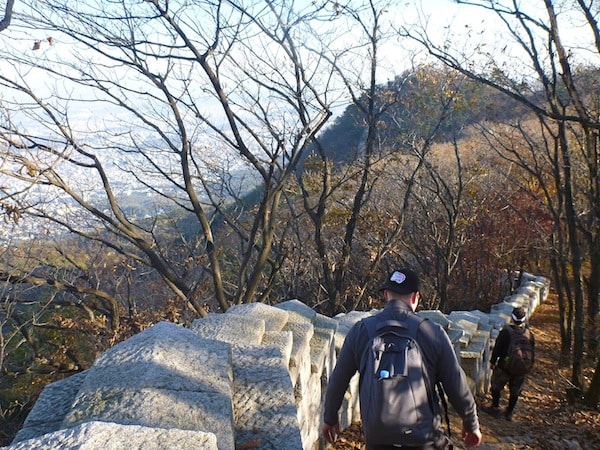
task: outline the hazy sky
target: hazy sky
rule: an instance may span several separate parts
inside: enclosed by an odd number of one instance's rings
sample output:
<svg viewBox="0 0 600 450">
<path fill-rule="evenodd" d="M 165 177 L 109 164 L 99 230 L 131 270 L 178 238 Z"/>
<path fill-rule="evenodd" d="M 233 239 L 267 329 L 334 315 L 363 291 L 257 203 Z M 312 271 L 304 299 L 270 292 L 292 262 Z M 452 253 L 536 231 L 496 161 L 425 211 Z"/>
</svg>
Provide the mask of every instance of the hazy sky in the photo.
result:
<svg viewBox="0 0 600 450">
<path fill-rule="evenodd" d="M 394 1 L 386 16 L 389 20 L 389 31 L 392 36 L 395 29 L 405 26 L 419 25 L 427 28 L 427 34 L 441 44 L 446 39 L 451 38 L 454 47 L 459 51 L 471 52 L 480 42 L 486 42 L 486 51 L 493 53 L 507 46 L 508 40 L 501 37 L 501 27 L 495 14 L 487 12 L 484 9 L 458 5 L 451 0 L 404 0 L 399 2 Z M 73 47 L 60 42 L 60 36 L 54 36 L 54 45 L 50 45 L 46 31 L 26 29 L 22 30 L 10 27 L 0 34 L 0 52 L 7 54 L 8 50 L 25 57 L 56 59 L 69 55 Z M 415 44 L 407 40 L 391 37 L 380 51 L 380 65 L 378 69 L 378 82 L 384 82 L 409 69 L 426 57 L 422 49 L 418 50 Z M 34 69 L 20 67 L 19 71 L 41 97 L 50 95 L 51 76 L 46 72 Z M 71 113 L 89 117 L 90 105 L 73 103 L 69 106 Z M 542 0 L 527 0 L 524 4 L 541 17 L 545 14 Z M 564 33 L 563 39 L 567 44 L 569 40 L 581 47 L 578 41 L 584 33 Z M 12 64 L 0 64 L 0 73 L 8 76 L 16 74 Z M 506 59 L 514 57 L 518 52 L 517 48 L 505 50 Z M 579 56 L 582 61 L 599 57 L 595 52 Z M 84 91 L 80 88 L 68 92 L 69 98 L 75 98 Z M 33 46 L 36 41 L 40 42 L 41 50 L 34 51 Z M 525 65 L 520 68 L 515 64 L 515 70 L 525 70 Z M 94 117 L 102 112 L 96 108 Z M 473 52 L 473 61 L 479 55 Z M 22 3 L 16 2 L 17 10 Z M 576 22 L 570 26 L 576 27 Z M 565 15 L 560 16 L 566 20 Z"/>
</svg>

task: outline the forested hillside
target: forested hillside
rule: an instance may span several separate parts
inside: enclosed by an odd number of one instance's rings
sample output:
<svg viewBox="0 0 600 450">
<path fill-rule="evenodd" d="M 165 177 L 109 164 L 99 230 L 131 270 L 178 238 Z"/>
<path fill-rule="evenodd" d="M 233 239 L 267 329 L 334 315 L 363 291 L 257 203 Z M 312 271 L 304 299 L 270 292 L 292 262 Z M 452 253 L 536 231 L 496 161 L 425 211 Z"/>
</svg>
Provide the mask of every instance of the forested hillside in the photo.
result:
<svg viewBox="0 0 600 450">
<path fill-rule="evenodd" d="M 376 139 L 383 147 L 399 151 L 410 152 L 412 143 L 415 138 L 426 138 L 438 143 L 464 139 L 475 124 L 518 121 L 527 111 L 519 102 L 482 83 L 469 80 L 467 77 L 457 74 L 450 75 L 439 67 L 432 65 L 398 75 L 395 79 L 377 87 L 375 91 L 375 108 L 379 111 L 377 118 Z M 328 158 L 337 164 L 350 162 L 360 155 L 365 144 L 367 129 L 363 112 L 368 106 L 369 97 L 366 92 L 355 104 L 351 104 L 320 133 L 319 142 Z M 311 148 L 308 154 L 315 153 L 315 149 Z M 451 98 L 443 99 L 444 95 L 451 95 Z"/>
<path fill-rule="evenodd" d="M 0 27 L 0 211 L 4 222 L 0 263 L 0 429 L 9 441 L 45 384 L 85 369 L 106 348 L 162 319 L 188 325 L 193 319 L 249 301 L 272 304 L 295 297 L 325 315 L 380 306 L 379 285 L 391 268 L 408 264 L 421 274 L 423 307 L 442 310 L 487 308 L 511 290 L 509 273 L 521 270 L 550 277 L 557 299 L 560 340 L 555 357 L 569 371 L 571 384 L 588 407 L 596 407 L 600 398 L 600 120 L 599 32 L 596 7 L 582 2 L 448 2 L 463 5 L 458 19 L 478 19 L 455 28 L 450 21 L 432 30 L 414 2 L 240 2 L 8 0 Z"/>
<path fill-rule="evenodd" d="M 507 184 L 507 172 L 495 171 L 506 163 L 495 152 L 487 148 L 476 134 L 479 127 L 498 127 L 497 123 L 487 120 L 476 122 L 482 110 L 487 110 L 487 116 L 505 115 L 507 110 L 516 113 L 510 101 L 491 103 L 485 94 L 470 99 L 471 110 L 460 104 L 461 126 L 454 131 L 443 116 L 453 117 L 452 111 L 423 112 L 423 100 L 435 97 L 434 82 L 421 90 L 416 84 L 388 109 L 378 129 L 382 129 L 381 141 L 398 143 L 397 152 L 384 147 L 371 165 L 379 181 L 370 188 L 369 201 L 361 206 L 360 227 L 368 230 L 357 242 L 345 283 L 355 289 L 365 286 L 334 309 L 322 301 L 315 273 L 320 262 L 319 249 L 310 245 L 310 210 L 302 216 L 294 213 L 304 201 L 311 202 L 319 185 L 318 172 L 310 167 L 315 161 L 308 160 L 300 182 L 290 183 L 288 199 L 289 210 L 284 216 L 298 241 L 286 240 L 293 257 L 281 267 L 280 279 L 271 289 L 268 302 L 297 298 L 331 315 L 341 310 L 364 309 L 380 306 L 377 291 L 382 277 L 368 272 L 370 255 L 400 217 L 403 221 L 403 234 L 398 234 L 384 261 L 415 264 L 423 272 L 425 305 L 446 310 L 476 308 L 484 310 L 508 292 L 508 271 L 527 267 L 544 274 L 550 271 L 549 261 L 544 256 L 544 235 L 539 233 L 549 219 L 542 207 L 530 201 L 528 192 L 519 184 Z M 13 290 L 17 305 L 6 322 L 27 339 L 15 347 L 7 344 L 2 387 L 6 429 L 15 433 L 45 383 L 89 367 L 95 357 L 108 347 L 159 320 L 188 323 L 196 316 L 182 308 L 161 288 L 160 277 L 151 271 L 143 272 L 125 258 L 101 245 L 75 238 L 64 237 L 59 242 L 55 239 L 19 243 L 6 248 L 5 253 L 28 273 Z M 349 213 L 346 194 L 356 187 L 357 157 L 348 157 L 347 148 L 354 148 L 360 156 L 365 131 L 359 120 L 351 121 L 353 108 L 348 108 L 323 135 L 331 150 L 331 176 L 339 188 L 332 193 L 334 200 L 322 219 L 323 240 L 333 242 L 344 234 L 343 220 Z M 180 223 L 181 237 L 173 239 L 165 234 L 160 238 L 176 252 L 184 251 L 187 239 L 193 239 L 193 218 L 183 216 L 166 218 Z M 423 173 L 415 177 L 414 147 L 405 144 L 415 139 L 423 140 L 428 129 L 430 142 L 421 157 L 429 161 Z M 410 208 L 401 209 L 405 194 L 400 187 L 415 182 L 421 191 Z M 450 262 L 441 254 L 446 246 L 458 255 L 446 279 L 434 270 Z M 221 250 L 229 259 L 236 260 L 236 240 L 229 237 Z M 239 197 L 245 208 L 258 208 L 255 192 Z M 216 215 L 215 235 L 228 235 L 223 218 Z M 426 68 L 431 80 L 444 81 L 444 72 Z M 127 287 L 128 296 L 105 297 L 104 291 L 120 292 L 120 287 Z M 219 311 L 220 305 L 206 297 L 205 311 Z M 406 129 L 394 128 L 392 119 L 402 115 Z M 412 128 L 410 117 L 437 117 L 439 122 L 416 120 Z M 471 93 L 476 92 L 464 78 L 460 87 Z M 89 288 L 92 279 L 98 290 Z M 453 233 L 456 241 L 448 240 Z"/>
</svg>

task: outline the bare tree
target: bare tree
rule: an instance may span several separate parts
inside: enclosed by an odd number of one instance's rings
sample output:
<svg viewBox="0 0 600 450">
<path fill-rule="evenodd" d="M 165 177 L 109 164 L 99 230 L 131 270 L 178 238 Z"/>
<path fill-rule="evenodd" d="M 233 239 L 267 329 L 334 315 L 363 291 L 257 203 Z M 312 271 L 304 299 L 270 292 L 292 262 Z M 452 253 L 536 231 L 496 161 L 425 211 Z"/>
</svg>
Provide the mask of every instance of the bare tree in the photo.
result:
<svg viewBox="0 0 600 450">
<path fill-rule="evenodd" d="M 261 300 L 268 293 L 283 256 L 273 247 L 282 193 L 306 147 L 330 115 L 327 93 L 330 70 L 324 60 L 298 43 L 308 41 L 307 29 L 313 19 L 328 23 L 337 16 L 321 1 L 297 9 L 262 1 L 249 6 L 241 2 L 110 2 L 79 2 L 75 8 L 63 1 L 22 2 L 32 11 L 13 23 L 16 32 L 33 35 L 34 50 L 26 54 L 16 52 L 4 58 L 22 71 L 13 76 L 0 75 L 0 83 L 9 94 L 2 103 L 6 116 L 19 117 L 20 124 L 2 127 L 3 156 L 7 162 L 2 171 L 17 187 L 36 186 L 36 196 L 18 197 L 20 215 L 99 242 L 140 265 L 152 267 L 176 295 L 199 315 L 205 315 L 207 303 L 224 310 L 234 303 Z M 58 83 L 42 89 L 31 79 L 32 71 Z M 239 243 L 235 254 L 225 252 L 218 239 Z M 176 215 L 193 221 L 170 220 Z M 79 122 L 78 113 L 88 117 Z"/>
<path fill-rule="evenodd" d="M 390 42 L 390 18 L 388 14 L 393 2 L 369 1 L 362 5 L 351 3 L 338 5 L 339 16 L 346 20 L 353 45 L 334 48 L 322 53 L 329 59 L 351 102 L 341 117 L 361 136 L 344 149 L 345 143 L 336 142 L 338 156 L 333 155 L 331 144 L 321 137 L 315 139 L 311 156 L 303 167 L 305 176 L 298 179 L 303 199 L 303 207 L 308 215 L 313 232 L 315 254 L 314 263 L 321 291 L 317 295 L 316 303 L 325 302 L 323 309 L 332 314 L 341 311 L 368 308 L 370 291 L 375 280 L 380 278 L 381 267 L 403 227 L 404 216 L 398 207 L 384 207 L 374 198 L 381 189 L 378 185 L 384 180 L 385 166 L 397 154 L 407 152 L 411 138 L 386 130 L 386 119 L 391 124 L 390 111 L 399 105 L 402 94 L 401 76 L 386 85 L 378 82 L 382 72 L 387 69 L 384 51 Z M 407 208 L 414 180 L 423 165 L 416 159 L 416 164 L 408 176 L 413 180 L 398 185 L 400 208 Z M 392 203 L 392 194 L 387 190 L 387 202 Z M 335 164 L 341 160 L 348 164 Z M 424 146 L 432 143 L 426 140 Z"/>
<path fill-rule="evenodd" d="M 600 53 L 598 26 L 593 5 L 579 1 L 567 4 L 546 0 L 533 4 L 521 5 L 514 2 L 503 2 L 483 0 L 459 1 L 455 2 L 476 9 L 497 19 L 498 29 L 487 23 L 487 29 L 499 34 L 498 28 L 505 30 L 501 40 L 476 42 L 474 37 L 485 35 L 485 30 L 468 29 L 468 52 L 461 52 L 459 43 L 448 40 L 439 43 L 425 27 L 406 27 L 399 32 L 418 43 L 431 55 L 450 67 L 479 82 L 489 85 L 520 103 L 537 116 L 553 137 L 550 143 L 556 153 L 555 187 L 561 197 L 564 221 L 557 227 L 557 231 L 565 230 L 562 238 L 567 245 L 573 283 L 566 285 L 561 273 L 555 273 L 554 278 L 565 289 L 571 289 L 574 305 L 574 334 L 572 382 L 579 387 L 583 386 L 582 370 L 585 328 L 591 332 L 591 341 L 597 336 L 598 287 L 596 282 L 590 283 L 587 298 L 590 309 L 586 322 L 584 312 L 585 285 L 582 262 L 587 258 L 591 264 L 590 279 L 598 280 L 598 243 L 600 236 L 597 220 L 600 204 L 598 186 L 598 133 L 600 125 L 594 100 L 577 83 L 575 73 L 582 50 L 596 56 Z M 588 183 L 579 185 L 573 167 L 579 157 L 588 164 L 583 165 Z M 571 24 L 579 24 L 577 30 L 578 42 L 570 45 L 564 39 Z M 578 189 L 585 189 L 585 202 L 581 203 Z M 560 14 L 555 10 L 560 6 Z M 543 18 L 540 11 L 546 12 Z M 492 43 L 498 44 L 490 49 Z"/>
<path fill-rule="evenodd" d="M 377 72 L 381 63 L 379 53 L 382 40 L 386 39 L 386 23 L 384 16 L 387 5 L 380 2 L 370 1 L 364 6 L 339 5 L 339 15 L 349 21 L 348 30 L 360 30 L 361 35 L 353 37 L 357 44 L 327 54 L 331 62 L 352 100 L 352 105 L 357 108 L 365 123 L 365 136 L 362 148 L 346 149 L 347 154 L 354 154 L 358 163 L 348 165 L 348 172 L 340 177 L 333 177 L 333 167 L 328 161 L 328 154 L 319 141 L 315 141 L 315 155 L 320 161 L 320 173 L 319 194 L 315 197 L 299 177 L 303 195 L 304 207 L 314 227 L 314 242 L 321 275 L 320 279 L 327 301 L 327 309 L 330 314 L 341 310 L 353 310 L 361 302 L 361 295 L 347 295 L 348 274 L 360 217 L 376 178 L 373 169 L 374 162 L 377 158 L 377 126 L 378 116 L 388 105 L 379 103 L 377 80 Z M 338 237 L 328 236 L 325 230 L 327 225 L 327 212 L 332 212 L 335 191 L 351 183 L 352 198 L 344 202 L 347 206 L 342 214 L 344 225 L 343 235 Z M 352 66 L 343 63 L 346 59 L 367 61 L 351 70 L 347 69 Z M 364 275 L 368 279 L 373 266 Z M 364 293 L 364 287 L 360 290 Z"/>
</svg>

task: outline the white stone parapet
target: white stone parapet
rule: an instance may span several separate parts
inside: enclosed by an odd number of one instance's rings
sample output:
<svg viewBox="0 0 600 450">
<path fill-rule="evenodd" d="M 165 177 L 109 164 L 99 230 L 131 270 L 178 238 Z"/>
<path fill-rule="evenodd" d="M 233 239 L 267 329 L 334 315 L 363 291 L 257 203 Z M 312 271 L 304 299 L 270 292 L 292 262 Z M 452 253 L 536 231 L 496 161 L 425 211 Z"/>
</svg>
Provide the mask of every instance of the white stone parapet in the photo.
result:
<svg viewBox="0 0 600 450">
<path fill-rule="evenodd" d="M 100 356 L 88 370 L 46 386 L 13 442 L 5 450 L 84 448 L 88 450 L 181 449 L 233 450 L 239 448 L 274 450 L 286 449 L 311 450 L 325 447 L 320 436 L 323 397 L 340 348 L 350 327 L 359 320 L 378 311 L 360 312 L 354 311 L 331 318 L 319 314 L 298 300 L 290 300 L 274 306 L 257 303 L 233 306 L 225 314 L 212 314 L 197 320 L 188 328 L 168 322 L 161 322 L 110 349 Z M 479 311 L 454 311 L 447 315 L 437 311 L 420 311 L 419 314 L 439 323 L 448 333 L 474 392 L 486 392 L 490 378 L 489 359 L 491 350 L 500 329 L 509 321 L 512 308 L 519 305 L 532 314 L 537 306 L 546 299 L 549 291 L 549 279 L 523 273 L 521 284 L 514 293 L 492 307 L 490 314 Z M 343 429 L 360 418 L 358 399 L 358 376 L 354 376 L 340 411 L 340 424 Z"/>
</svg>

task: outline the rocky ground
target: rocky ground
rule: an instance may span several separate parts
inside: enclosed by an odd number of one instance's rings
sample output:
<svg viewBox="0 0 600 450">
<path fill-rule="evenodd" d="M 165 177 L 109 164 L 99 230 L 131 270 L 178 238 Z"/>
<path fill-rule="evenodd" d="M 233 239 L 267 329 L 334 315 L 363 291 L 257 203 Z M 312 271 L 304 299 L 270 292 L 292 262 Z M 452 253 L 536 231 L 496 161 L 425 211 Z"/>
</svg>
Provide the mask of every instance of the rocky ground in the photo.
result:
<svg viewBox="0 0 600 450">
<path fill-rule="evenodd" d="M 595 450 L 600 448 L 600 412 L 580 405 L 569 405 L 566 400 L 566 393 L 570 386 L 570 367 L 559 367 L 560 337 L 557 299 L 551 295 L 547 301 L 538 307 L 530 322 L 536 338 L 536 364 L 527 381 L 511 422 L 501 418 L 495 418 L 483 412 L 479 412 L 484 442 L 479 449 L 521 450 L 530 449 L 556 450 L 571 449 Z M 335 450 L 365 449 L 358 423 L 343 432 L 341 437 L 328 449 Z M 457 416 L 451 413 L 451 428 L 455 449 L 464 449 L 460 440 L 461 425 Z M 477 399 L 479 407 L 491 404 L 488 394 Z M 592 373 L 592 361 L 586 361 L 586 380 L 588 384 Z M 506 405 L 507 394 L 505 390 L 502 400 L 501 406 Z"/>
</svg>

